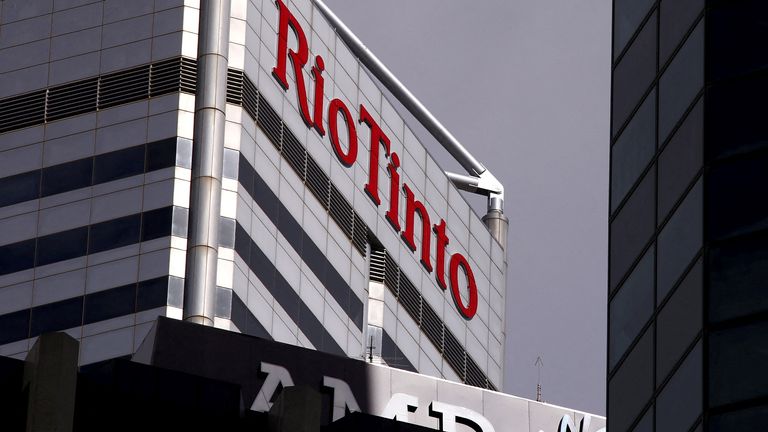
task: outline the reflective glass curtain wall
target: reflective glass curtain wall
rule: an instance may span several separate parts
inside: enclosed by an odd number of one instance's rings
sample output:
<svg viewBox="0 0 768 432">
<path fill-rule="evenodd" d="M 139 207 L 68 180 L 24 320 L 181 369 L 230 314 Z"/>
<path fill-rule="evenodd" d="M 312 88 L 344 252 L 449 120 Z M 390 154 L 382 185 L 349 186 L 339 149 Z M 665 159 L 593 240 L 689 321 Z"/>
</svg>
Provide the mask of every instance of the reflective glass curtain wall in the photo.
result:
<svg viewBox="0 0 768 432">
<path fill-rule="evenodd" d="M 608 359 L 608 428 L 613 431 L 716 431 L 765 429 L 757 426 L 768 407 L 768 294 L 768 199 L 768 108 L 768 51 L 763 46 L 768 37 L 768 2 L 757 0 L 614 0 L 611 144 Z"/>
</svg>

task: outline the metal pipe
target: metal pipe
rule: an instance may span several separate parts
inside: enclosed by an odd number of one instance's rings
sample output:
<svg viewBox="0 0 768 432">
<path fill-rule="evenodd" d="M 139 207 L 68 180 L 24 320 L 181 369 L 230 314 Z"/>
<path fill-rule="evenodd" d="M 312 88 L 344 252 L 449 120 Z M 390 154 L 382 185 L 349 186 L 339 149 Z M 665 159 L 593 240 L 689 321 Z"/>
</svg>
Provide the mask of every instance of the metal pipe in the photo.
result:
<svg viewBox="0 0 768 432">
<path fill-rule="evenodd" d="M 192 165 L 190 193 L 189 228 L 187 246 L 183 319 L 212 327 L 214 321 L 216 290 L 216 279 L 218 252 L 218 226 L 221 202 L 221 186 L 224 142 L 230 11 L 230 0 L 202 0 L 199 21 L 197 81 L 195 104 Z"/>
<path fill-rule="evenodd" d="M 350 48 L 353 52 L 376 77 L 437 140 L 457 161 L 471 175 L 480 176 L 486 169 L 427 109 L 395 76 L 330 9 L 322 0 L 314 0 L 316 5 L 336 30 L 338 34 Z"/>
</svg>

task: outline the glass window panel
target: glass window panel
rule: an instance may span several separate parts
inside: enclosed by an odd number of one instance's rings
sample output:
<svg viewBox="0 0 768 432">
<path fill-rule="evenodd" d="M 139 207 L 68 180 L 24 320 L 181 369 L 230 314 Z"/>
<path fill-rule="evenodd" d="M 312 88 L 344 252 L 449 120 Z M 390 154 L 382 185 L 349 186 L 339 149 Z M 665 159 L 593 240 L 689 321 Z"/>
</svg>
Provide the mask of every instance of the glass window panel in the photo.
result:
<svg viewBox="0 0 768 432">
<path fill-rule="evenodd" d="M 31 314 L 30 336 L 33 337 L 43 333 L 64 330 L 82 325 L 82 317 L 83 297 L 78 297 L 33 308 Z"/>
<path fill-rule="evenodd" d="M 235 221 L 236 220 L 224 217 L 220 217 L 219 230 L 219 246 L 229 248 L 234 248 L 235 226 Z"/>
<path fill-rule="evenodd" d="M 141 145 L 95 156 L 94 161 L 94 184 L 99 184 L 144 173 L 145 151 L 145 146 Z"/>
<path fill-rule="evenodd" d="M 768 396 L 768 328 L 768 321 L 735 328 L 712 332 L 710 336 L 709 351 L 709 402 L 712 407 L 746 400 L 755 398 Z"/>
<path fill-rule="evenodd" d="M 0 246 L 0 275 L 13 273 L 34 267 L 36 239 L 31 239 L 7 245 Z"/>
<path fill-rule="evenodd" d="M 768 228 L 768 170 L 768 152 L 727 162 L 712 168 L 709 174 L 707 191 L 708 233 L 713 239 L 718 239 L 752 232 Z"/>
<path fill-rule="evenodd" d="M 220 318 L 231 319 L 232 302 L 233 292 L 231 289 L 216 287 L 216 309 L 215 316 Z"/>
<path fill-rule="evenodd" d="M 704 80 L 704 40 L 703 21 L 701 21 L 693 31 L 661 77 L 659 83 L 659 142 L 663 142 L 703 86 Z"/>
<path fill-rule="evenodd" d="M 184 279 L 179 277 L 169 276 L 168 289 L 168 305 L 173 307 L 182 308 L 183 306 L 183 301 Z"/>
<path fill-rule="evenodd" d="M 703 191 L 702 180 L 700 179 L 677 209 L 667 224 L 660 233 L 658 239 L 658 253 L 657 290 L 659 299 L 665 297 L 676 281 L 702 246 Z"/>
<path fill-rule="evenodd" d="M 91 294 L 85 296 L 85 303 L 84 324 L 88 324 L 134 313 L 135 309 L 136 293 L 136 283 L 103 291 Z"/>
<path fill-rule="evenodd" d="M 654 14 L 646 24 L 625 55 L 614 70 L 613 77 L 613 90 L 612 107 L 613 115 L 612 136 L 614 136 L 636 106 L 655 77 L 657 69 L 656 57 L 656 19 Z"/>
<path fill-rule="evenodd" d="M 689 354 L 674 375 L 659 394 L 656 400 L 656 432 L 672 432 L 687 431 L 698 417 L 702 410 L 703 375 L 702 370 L 702 345 L 700 341 Z"/>
<path fill-rule="evenodd" d="M 42 196 L 48 196 L 81 188 L 91 186 L 92 178 L 93 158 L 88 158 L 79 160 L 49 167 L 42 169 Z"/>
<path fill-rule="evenodd" d="M 609 329 L 610 343 L 610 368 L 612 368 L 623 354 L 653 313 L 654 307 L 654 248 L 650 248 L 612 300 L 610 304 L 610 325 Z"/>
<path fill-rule="evenodd" d="M 638 423 L 632 431 L 633 432 L 653 432 L 653 405 L 646 412 L 643 417 Z"/>
<path fill-rule="evenodd" d="M 700 259 L 691 270 L 658 315 L 657 319 L 656 382 L 661 383 L 671 369 L 701 330 L 702 326 L 703 300 L 703 286 L 702 263 Z"/>
<path fill-rule="evenodd" d="M 768 147 L 768 130 L 765 126 L 766 117 L 765 102 L 768 98 L 768 76 L 763 75 L 748 79 L 741 79 L 724 83 L 715 84 L 708 89 L 707 95 L 706 128 L 708 148 L 712 158 L 717 158 Z"/>
<path fill-rule="evenodd" d="M 20 174 L 0 179 L 0 207 L 6 206 L 38 198 L 40 193 L 40 185 L 41 169 L 29 172 Z"/>
<path fill-rule="evenodd" d="M 239 151 L 225 148 L 223 158 L 223 174 L 222 174 L 224 178 L 237 179 L 238 175 Z"/>
<path fill-rule="evenodd" d="M 610 251 L 610 286 L 615 287 L 638 256 L 654 232 L 655 220 L 655 172 L 653 168 L 641 182 L 628 201 L 618 214 L 611 224 L 610 229 L 611 240 Z"/>
<path fill-rule="evenodd" d="M 170 138 L 150 143 L 147 144 L 147 172 L 152 171 L 173 166 L 176 164 L 176 148 L 177 138 L 175 137 Z"/>
<path fill-rule="evenodd" d="M 137 243 L 139 239 L 140 225 L 140 214 L 135 214 L 99 223 L 92 225 L 90 229 L 89 248 L 89 253 L 95 253 L 104 251 Z"/>
<path fill-rule="evenodd" d="M 658 222 L 662 221 L 701 168 L 703 164 L 703 97 L 696 105 L 676 132 L 660 155 L 658 163 Z"/>
<path fill-rule="evenodd" d="M 609 402 L 607 420 L 608 424 L 607 430 L 612 431 L 627 430 L 647 403 L 652 395 L 653 391 L 653 329 L 651 328 L 643 336 L 608 384 L 608 396 Z"/>
<path fill-rule="evenodd" d="M 146 241 L 167 236 L 170 236 L 173 226 L 173 206 L 170 206 L 144 212 L 142 216 L 141 241 Z"/>
<path fill-rule="evenodd" d="M 647 14 L 654 2 L 653 0 L 615 0 L 614 5 L 614 59 L 621 52 L 644 18 Z"/>
<path fill-rule="evenodd" d="M 648 95 L 643 104 L 619 137 L 611 149 L 611 211 L 612 213 L 634 184 L 655 153 L 656 145 L 656 114 L 655 110 L 656 102 L 655 90 Z"/>
<path fill-rule="evenodd" d="M 711 137 L 711 147 L 714 157 L 725 156 L 765 147 L 768 142 L 768 129 L 764 128 L 765 114 L 765 107 L 764 102 L 768 96 L 768 76 L 761 76 L 753 79 L 739 80 L 713 86 L 711 92 L 712 108 L 707 112 L 708 126 L 708 133 Z"/>
<path fill-rule="evenodd" d="M 29 330 L 30 309 L 20 311 L 11 313 L 0 316 L 0 345 L 22 340 L 27 338 Z"/>
<path fill-rule="evenodd" d="M 704 0 L 662 0 L 660 7 L 660 42 L 659 46 L 660 58 L 660 63 L 663 64 L 678 45 L 684 35 L 689 29 L 704 8 Z"/>
<path fill-rule="evenodd" d="M 86 255 L 87 248 L 88 226 L 53 234 L 38 238 L 36 266 L 40 266 L 78 257 Z"/>
<path fill-rule="evenodd" d="M 168 304 L 168 276 L 142 281 L 138 283 L 136 306 L 137 313 L 138 312 L 165 306 Z"/>
<path fill-rule="evenodd" d="M 708 431 L 713 432 L 750 431 L 758 431 L 766 429 L 766 418 L 768 418 L 768 404 L 714 415 L 710 416 Z"/>
<path fill-rule="evenodd" d="M 768 296 L 766 292 L 768 277 L 768 237 L 764 234 L 730 241 L 712 247 L 709 256 L 709 299 L 709 319 L 713 322 L 717 322 L 768 310 Z"/>
<path fill-rule="evenodd" d="M 768 17 L 768 3 L 764 0 L 748 0 L 739 2 L 729 1 L 722 2 L 717 6 L 709 9 L 707 19 L 708 44 L 707 53 L 709 78 L 714 81 L 745 74 L 757 70 L 768 68 L 768 51 L 758 48 L 764 41 L 768 40 L 768 21 L 754 17 Z"/>
<path fill-rule="evenodd" d="M 173 209 L 173 218 L 171 231 L 171 235 L 186 238 L 188 229 L 189 210 L 186 208 L 174 206 Z"/>
</svg>

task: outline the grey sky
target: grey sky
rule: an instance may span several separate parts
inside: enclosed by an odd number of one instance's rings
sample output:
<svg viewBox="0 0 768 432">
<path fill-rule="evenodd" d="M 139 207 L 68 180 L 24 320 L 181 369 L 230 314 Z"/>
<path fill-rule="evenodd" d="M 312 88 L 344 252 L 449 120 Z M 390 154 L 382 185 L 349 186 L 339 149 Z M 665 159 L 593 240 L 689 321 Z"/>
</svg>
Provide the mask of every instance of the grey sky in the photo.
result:
<svg viewBox="0 0 768 432">
<path fill-rule="evenodd" d="M 534 362 L 539 354 L 543 359 L 543 397 L 548 402 L 600 414 L 605 412 L 605 372 L 609 105 L 611 0 L 386 0 L 327 0 L 328 5 L 474 155 L 506 185 L 505 211 L 510 220 L 507 294 L 505 391 L 524 397 L 535 398 L 537 372 Z M 461 172 L 433 141 L 429 149 L 445 167 Z M 475 198 L 472 204 L 483 212 L 484 200 Z"/>
</svg>

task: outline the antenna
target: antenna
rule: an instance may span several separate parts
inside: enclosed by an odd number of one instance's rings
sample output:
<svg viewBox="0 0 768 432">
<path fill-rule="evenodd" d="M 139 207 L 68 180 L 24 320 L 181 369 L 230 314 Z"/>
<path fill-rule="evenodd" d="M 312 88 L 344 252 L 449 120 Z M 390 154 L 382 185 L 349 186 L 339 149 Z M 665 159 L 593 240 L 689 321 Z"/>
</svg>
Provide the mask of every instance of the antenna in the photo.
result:
<svg viewBox="0 0 768 432">
<path fill-rule="evenodd" d="M 373 363 L 373 351 L 375 347 L 373 343 L 373 336 L 371 336 L 370 339 L 370 343 L 368 347 L 368 352 L 369 350 L 368 356 L 369 362 L 372 363 Z"/>
<path fill-rule="evenodd" d="M 537 392 L 536 397 L 536 401 L 541 402 L 543 402 L 542 397 L 541 373 L 543 366 L 543 362 L 541 356 L 538 356 L 536 360 L 535 365 L 538 369 Z"/>
</svg>

